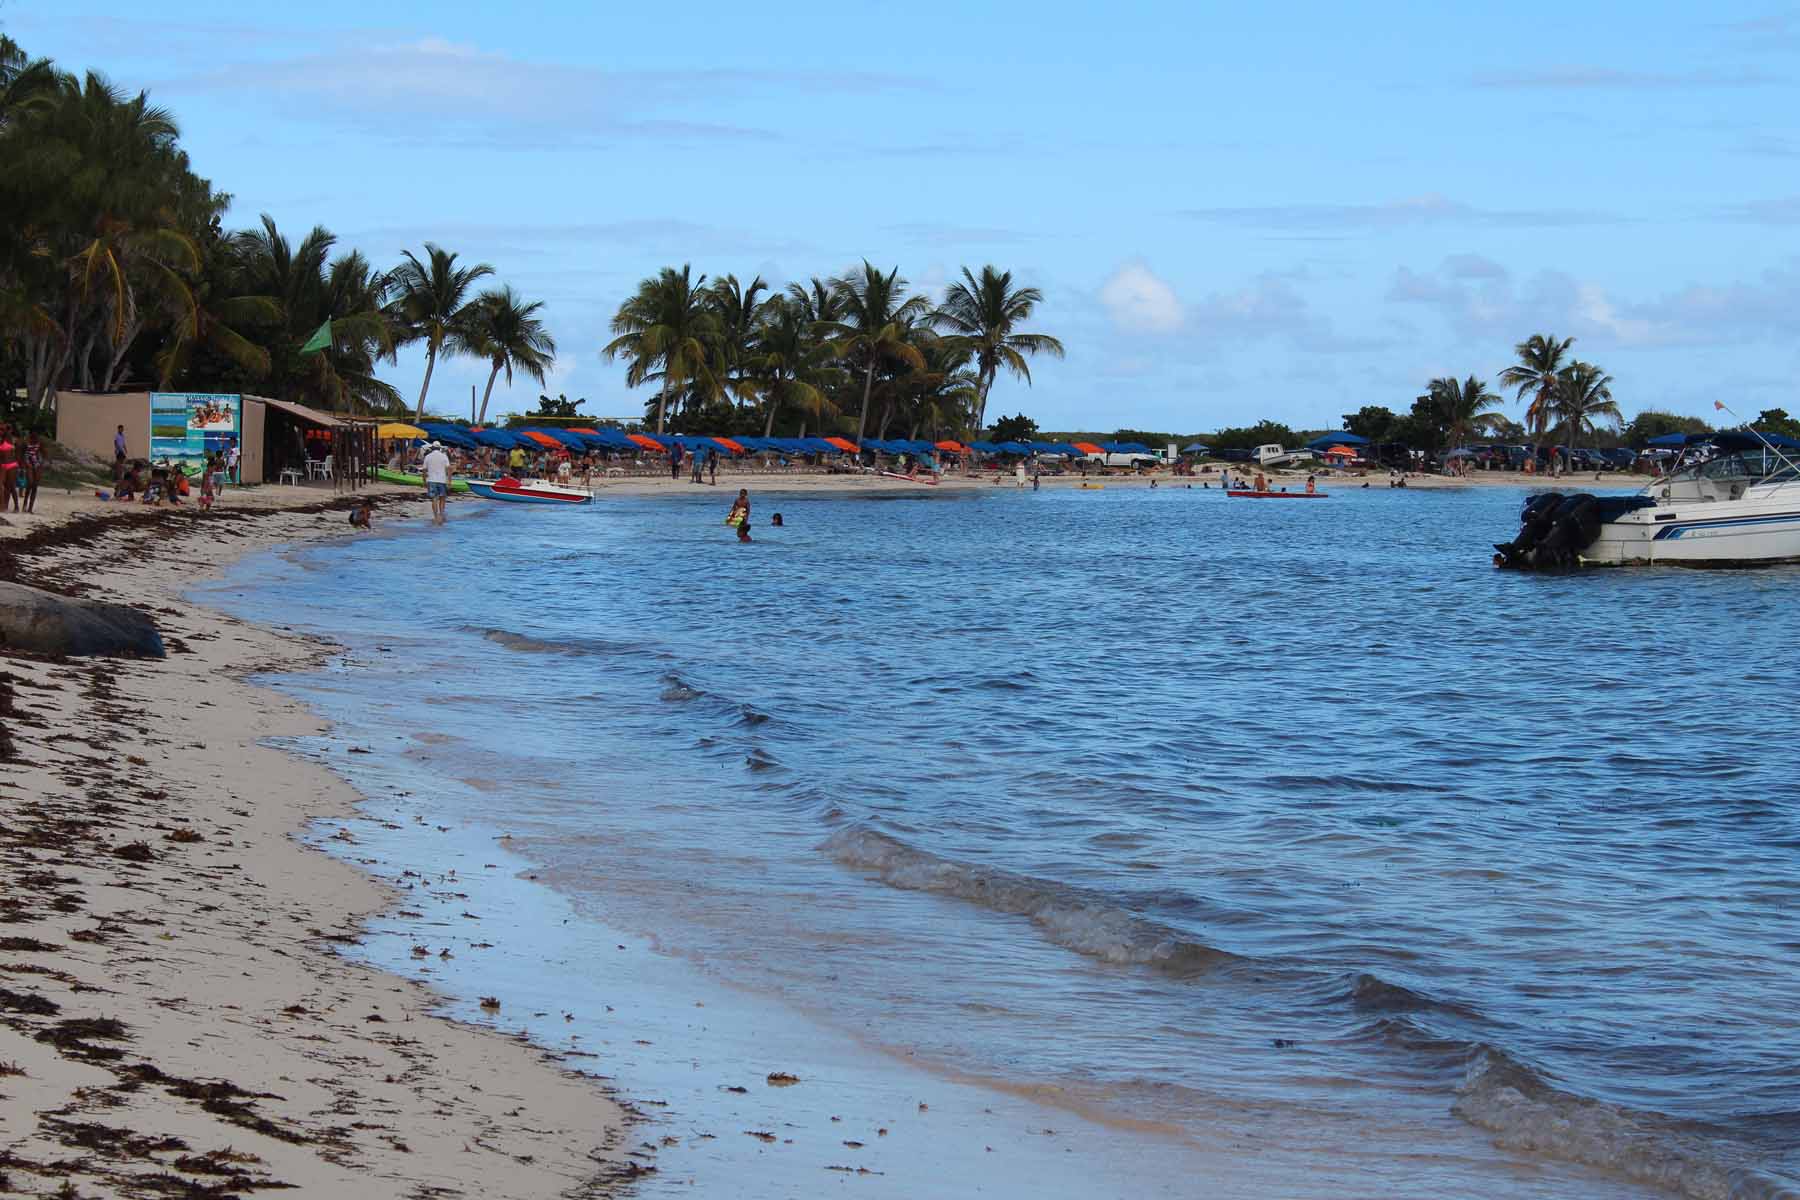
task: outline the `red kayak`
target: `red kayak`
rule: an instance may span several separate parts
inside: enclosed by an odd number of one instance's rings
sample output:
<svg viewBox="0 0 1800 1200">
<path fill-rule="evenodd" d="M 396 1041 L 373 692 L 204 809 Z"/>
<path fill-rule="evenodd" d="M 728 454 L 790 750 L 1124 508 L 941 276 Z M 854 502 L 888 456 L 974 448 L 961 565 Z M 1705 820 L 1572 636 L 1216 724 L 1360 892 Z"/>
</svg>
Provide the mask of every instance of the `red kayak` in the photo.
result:
<svg viewBox="0 0 1800 1200">
<path fill-rule="evenodd" d="M 1329 494 L 1321 492 L 1305 492 L 1238 490 L 1229 490 L 1225 493 L 1230 497 L 1241 498 L 1327 498 Z"/>
</svg>

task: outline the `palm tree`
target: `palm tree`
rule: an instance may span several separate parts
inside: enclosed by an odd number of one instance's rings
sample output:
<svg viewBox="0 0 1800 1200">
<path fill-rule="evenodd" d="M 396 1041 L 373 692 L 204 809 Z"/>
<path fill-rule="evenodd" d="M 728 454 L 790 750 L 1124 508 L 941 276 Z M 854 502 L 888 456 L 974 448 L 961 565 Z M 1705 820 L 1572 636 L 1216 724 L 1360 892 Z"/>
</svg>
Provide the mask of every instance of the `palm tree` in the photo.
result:
<svg viewBox="0 0 1800 1200">
<path fill-rule="evenodd" d="M 403 252 L 403 260 L 389 278 L 396 293 L 390 307 L 401 328 L 404 340 L 425 340 L 427 348 L 427 365 L 416 408 L 415 421 L 423 419 L 426 398 L 437 359 L 447 345 L 452 353 L 468 351 L 463 335 L 469 315 L 468 292 L 477 280 L 495 273 L 491 266 L 484 263 L 462 268 L 455 265 L 458 255 L 426 242 L 426 261 L 422 262 L 410 251 Z"/>
<path fill-rule="evenodd" d="M 900 380 L 910 425 L 908 439 L 917 438 L 921 427 L 930 432 L 933 441 L 950 427 L 950 431 L 959 433 L 968 427 L 979 401 L 980 381 L 978 372 L 967 370 L 972 357 L 971 349 L 956 339 L 938 339 L 921 347 L 926 369 L 907 373 Z"/>
<path fill-rule="evenodd" d="M 1575 338 L 1558 339 L 1554 335 L 1536 334 L 1515 346 L 1516 363 L 1502 371 L 1498 378 L 1501 387 L 1516 388 L 1516 399 L 1524 400 L 1528 392 L 1533 397 L 1525 413 L 1525 424 L 1533 439 L 1541 438 L 1551 416 L 1559 372 Z"/>
<path fill-rule="evenodd" d="M 1030 372 L 1024 356 L 1044 352 L 1059 358 L 1065 354 L 1060 340 L 1048 335 L 1016 332 L 1017 326 L 1028 318 L 1043 298 L 1037 287 L 1013 288 L 1011 272 L 999 272 L 991 265 L 985 265 L 978 280 L 965 266 L 962 272 L 963 280 L 947 289 L 944 303 L 934 315 L 936 320 L 971 349 L 976 359 L 978 394 L 973 410 L 976 434 L 984 427 L 987 396 L 1001 366 L 1030 384 Z"/>
<path fill-rule="evenodd" d="M 1621 412 L 1610 391 L 1613 378 L 1593 364 L 1577 361 L 1563 368 L 1558 374 L 1554 398 L 1554 410 L 1559 419 L 1571 451 L 1584 433 L 1592 433 L 1601 425 L 1617 428 L 1623 424 Z"/>
<path fill-rule="evenodd" d="M 718 332 L 714 343 L 715 359 L 714 374 L 723 390 L 732 397 L 734 404 L 752 400 L 756 393 L 755 384 L 746 376 L 768 300 L 758 301 L 758 294 L 769 287 L 759 275 L 746 286 L 741 286 L 735 275 L 728 274 L 716 281 L 708 291 L 708 302 L 717 322 Z"/>
<path fill-rule="evenodd" d="M 815 325 L 809 305 L 804 301 L 778 295 L 766 302 L 765 313 L 751 361 L 752 376 L 765 398 L 764 437 L 772 436 L 776 415 L 782 405 L 797 405 L 819 420 L 833 407 L 817 383 L 823 347 L 814 333 Z"/>
<path fill-rule="evenodd" d="M 553 362 L 556 348 L 555 341 L 536 314 L 544 306 L 540 300 L 527 304 L 509 285 L 500 289 L 483 292 L 473 305 L 465 338 L 472 352 L 488 359 L 491 369 L 476 423 L 483 423 L 493 387 L 503 369 L 510 388 L 516 368 L 543 386 L 546 371 Z"/>
<path fill-rule="evenodd" d="M 1450 448 L 1455 449 L 1472 433 L 1490 428 L 1496 420 L 1504 419 L 1502 414 L 1491 410 L 1504 402 L 1502 398 L 1488 390 L 1487 383 L 1472 375 L 1460 382 L 1451 376 L 1432 380 L 1429 386 L 1428 393 Z"/>
<path fill-rule="evenodd" d="M 621 357 L 628 358 L 627 385 L 635 387 L 654 378 L 660 381 L 656 415 L 657 433 L 665 429 L 670 392 L 680 396 L 692 388 L 706 398 L 720 391 L 710 363 L 710 349 L 718 334 L 717 316 L 709 310 L 703 288 L 706 276 L 693 280 L 689 263 L 678 270 L 664 267 L 657 277 L 643 279 L 634 295 L 621 304 L 610 325 L 617 337 L 600 351 L 608 361 Z"/>
<path fill-rule="evenodd" d="M 277 308 L 277 317 L 257 334 L 270 356 L 268 379 L 276 397 L 336 408 L 362 408 L 370 412 L 404 412 L 404 402 L 395 388 L 374 375 L 377 362 L 395 362 L 394 326 L 388 311 L 391 294 L 390 282 L 357 251 L 330 258 L 336 239 L 330 231 L 317 225 L 295 247 L 265 213 L 259 229 L 239 232 L 230 239 L 241 293 L 268 297 Z M 330 345 L 322 352 L 303 356 L 300 349 L 324 322 L 330 321 Z"/>
<path fill-rule="evenodd" d="M 4 129 L 15 120 L 42 110 L 54 102 L 59 80 L 52 61 L 48 59 L 31 59 L 20 46 L 4 34 L 0 34 L 0 130 Z"/>
<path fill-rule="evenodd" d="M 925 362 L 911 339 L 917 334 L 912 324 L 927 313 L 928 303 L 923 296 L 906 297 L 907 281 L 898 276 L 898 266 L 885 275 L 864 260 L 861 274 L 851 273 L 832 281 L 841 317 L 821 327 L 832 336 L 831 351 L 836 357 L 859 364 L 864 377 L 857 440 L 859 446 L 865 436 L 875 369 L 885 361 L 922 370 Z"/>
</svg>

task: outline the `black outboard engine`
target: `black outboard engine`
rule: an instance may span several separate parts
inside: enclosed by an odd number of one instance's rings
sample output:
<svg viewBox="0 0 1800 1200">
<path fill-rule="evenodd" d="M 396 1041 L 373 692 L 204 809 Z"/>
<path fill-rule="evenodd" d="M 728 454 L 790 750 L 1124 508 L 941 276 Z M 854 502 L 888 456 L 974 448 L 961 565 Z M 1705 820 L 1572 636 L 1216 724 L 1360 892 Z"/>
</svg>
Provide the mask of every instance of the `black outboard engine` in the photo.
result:
<svg viewBox="0 0 1800 1200">
<path fill-rule="evenodd" d="M 1529 559 L 1530 554 L 1554 529 L 1556 515 L 1565 498 L 1561 493 L 1549 492 L 1530 497 L 1523 507 L 1521 514 L 1521 529 L 1513 542 L 1495 545 L 1496 553 L 1494 560 L 1496 566 L 1519 569 L 1534 565 Z"/>
</svg>

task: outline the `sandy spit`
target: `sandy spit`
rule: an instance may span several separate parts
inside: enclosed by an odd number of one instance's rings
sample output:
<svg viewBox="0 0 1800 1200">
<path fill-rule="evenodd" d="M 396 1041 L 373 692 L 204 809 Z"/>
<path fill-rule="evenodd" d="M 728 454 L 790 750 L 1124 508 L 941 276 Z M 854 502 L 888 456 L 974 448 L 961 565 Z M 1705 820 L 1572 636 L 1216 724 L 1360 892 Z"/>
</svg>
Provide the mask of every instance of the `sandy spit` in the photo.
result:
<svg viewBox="0 0 1800 1200">
<path fill-rule="evenodd" d="M 164 661 L 0 659 L 0 1194 L 232 1196 L 283 1184 L 317 1197 L 542 1197 L 603 1194 L 633 1171 L 621 1156 L 627 1116 L 594 1080 L 568 1072 L 526 1044 L 436 1017 L 432 991 L 339 957 L 364 917 L 391 905 L 395 895 L 352 867 L 301 846 L 295 834 L 315 818 L 348 816 L 359 795 L 329 771 L 259 744 L 262 739 L 319 732 L 321 723 L 300 705 L 244 681 L 251 672 L 294 669 L 330 653 L 330 647 L 200 610 L 180 600 L 181 590 L 247 551 L 347 532 L 329 492 L 267 489 L 219 514 L 109 510 L 107 521 L 80 519 L 73 504 L 10 528 L 0 546 L 0 578 L 136 605 L 154 615 L 172 654 Z M 383 515 L 423 515 L 413 492 L 382 495 Z"/>
</svg>

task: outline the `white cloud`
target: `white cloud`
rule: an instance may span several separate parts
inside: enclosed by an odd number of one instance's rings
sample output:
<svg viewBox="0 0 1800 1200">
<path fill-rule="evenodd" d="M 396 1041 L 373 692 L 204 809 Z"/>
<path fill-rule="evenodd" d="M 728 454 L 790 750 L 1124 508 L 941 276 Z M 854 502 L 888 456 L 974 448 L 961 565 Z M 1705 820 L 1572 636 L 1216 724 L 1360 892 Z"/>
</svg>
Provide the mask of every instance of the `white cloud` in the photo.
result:
<svg viewBox="0 0 1800 1200">
<path fill-rule="evenodd" d="M 736 118 L 746 98 L 776 95 L 877 96 L 927 86 L 922 80 L 874 72 L 702 68 L 691 70 L 617 70 L 521 58 L 433 35 L 309 47 L 300 54 L 214 65 L 158 86 L 166 92 L 223 92 L 271 104 L 293 117 L 354 126 L 359 132 L 384 127 L 394 140 L 473 146 L 567 148 L 572 139 L 609 140 L 645 137 L 691 141 L 779 141 L 779 132 L 748 126 Z"/>
<path fill-rule="evenodd" d="M 1181 215 L 1203 221 L 1280 230 L 1386 230 L 1449 225 L 1504 228 L 1563 227 L 1614 223 L 1622 219 L 1613 214 L 1583 210 L 1519 210 L 1483 209 L 1434 192 L 1375 203 L 1339 204 L 1300 204 L 1226 207 L 1186 210 Z"/>
<path fill-rule="evenodd" d="M 1121 264 L 1102 285 L 1099 294 L 1100 301 L 1117 327 L 1131 333 L 1169 333 L 1181 328 L 1185 318 L 1183 307 L 1172 286 L 1157 275 L 1140 259 Z"/>
</svg>

